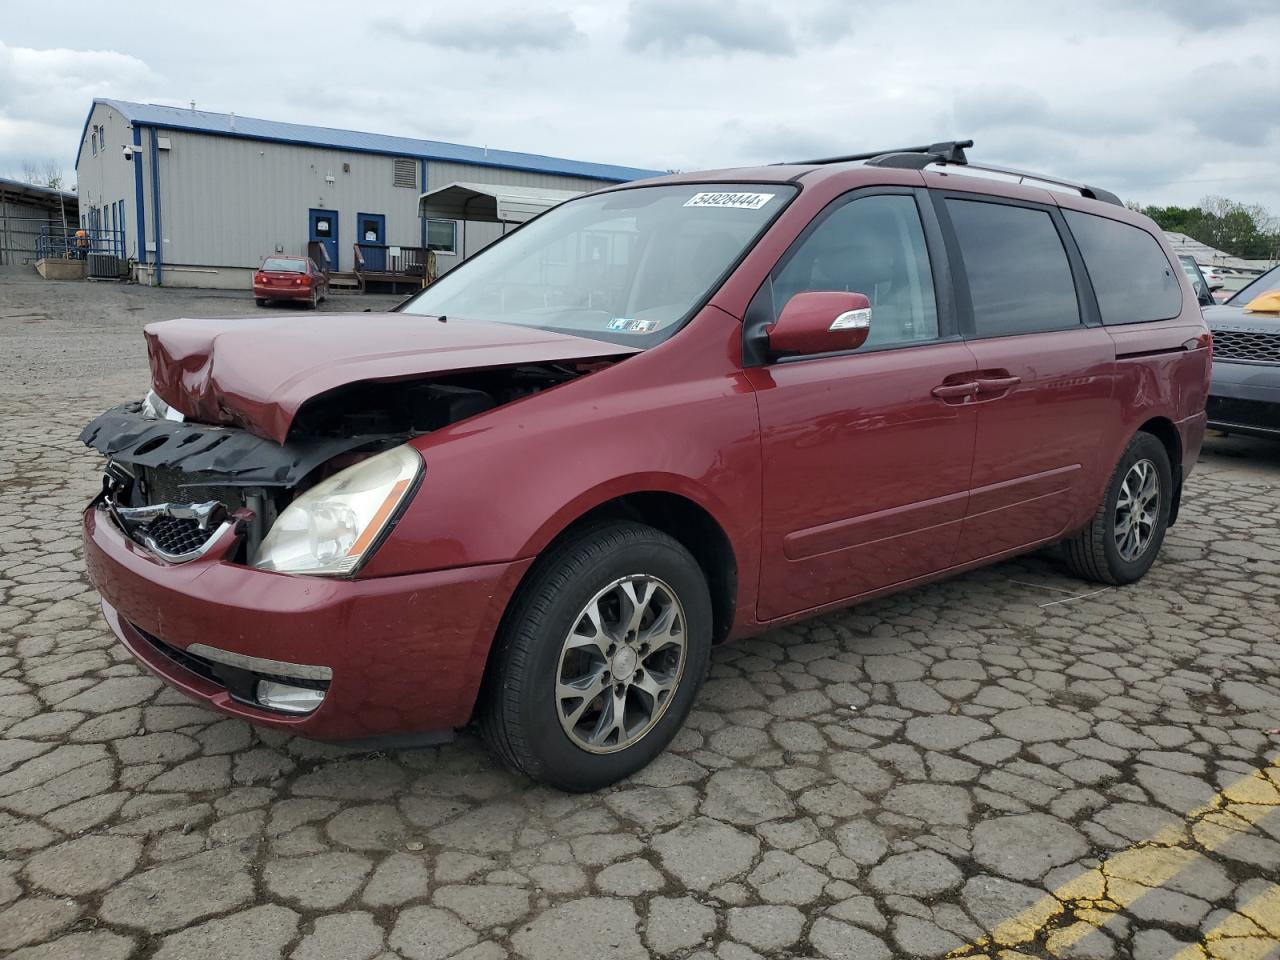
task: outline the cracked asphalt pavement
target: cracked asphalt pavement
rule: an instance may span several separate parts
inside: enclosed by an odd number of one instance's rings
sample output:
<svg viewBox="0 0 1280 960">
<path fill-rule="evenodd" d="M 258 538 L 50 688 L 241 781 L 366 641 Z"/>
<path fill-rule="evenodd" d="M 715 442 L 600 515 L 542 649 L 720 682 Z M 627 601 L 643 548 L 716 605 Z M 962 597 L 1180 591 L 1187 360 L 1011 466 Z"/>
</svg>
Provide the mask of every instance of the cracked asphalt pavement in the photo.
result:
<svg viewBox="0 0 1280 960">
<path fill-rule="evenodd" d="M 1280 487 L 1280 444 L 1211 437 L 1159 562 L 1141 585 L 1098 592 L 1035 555 L 720 648 L 689 723 L 666 754 L 635 778 L 595 795 L 565 796 L 504 772 L 469 732 L 444 747 L 370 754 L 290 738 L 214 714 L 160 685 L 114 642 L 83 573 L 78 514 L 98 487 L 100 459 L 75 440 L 81 425 L 108 405 L 140 395 L 147 385 L 141 324 L 157 318 L 258 313 L 248 295 L 43 282 L 27 271 L 0 273 L 0 952 L 14 960 L 235 957 L 363 960 L 675 958 L 1043 956 L 1147 960 L 1280 957 Z M 331 305 L 385 306 L 392 298 L 337 299 Z"/>
</svg>

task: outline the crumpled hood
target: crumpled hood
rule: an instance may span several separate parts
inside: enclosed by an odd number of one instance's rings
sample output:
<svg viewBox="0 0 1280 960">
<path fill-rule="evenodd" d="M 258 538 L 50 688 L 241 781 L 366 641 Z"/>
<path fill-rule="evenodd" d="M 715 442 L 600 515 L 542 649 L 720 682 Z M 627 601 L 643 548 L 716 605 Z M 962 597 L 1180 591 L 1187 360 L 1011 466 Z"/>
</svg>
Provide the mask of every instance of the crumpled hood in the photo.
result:
<svg viewBox="0 0 1280 960">
<path fill-rule="evenodd" d="M 162 399 L 193 421 L 239 426 L 256 435 L 282 443 L 298 410 L 313 397 L 355 382 L 412 379 L 431 375 L 534 363 L 609 358 L 639 352 L 639 348 L 526 327 L 478 321 L 440 321 L 436 318 L 402 313 L 315 314 L 276 318 L 180 319 L 150 324 L 145 329 L 154 390 Z"/>
</svg>

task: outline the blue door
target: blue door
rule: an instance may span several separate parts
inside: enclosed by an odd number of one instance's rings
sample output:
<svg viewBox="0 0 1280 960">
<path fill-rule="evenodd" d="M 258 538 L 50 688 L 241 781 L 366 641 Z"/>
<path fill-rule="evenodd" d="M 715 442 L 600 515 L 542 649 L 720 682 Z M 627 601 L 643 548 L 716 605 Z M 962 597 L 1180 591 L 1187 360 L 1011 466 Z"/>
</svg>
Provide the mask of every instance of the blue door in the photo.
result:
<svg viewBox="0 0 1280 960">
<path fill-rule="evenodd" d="M 365 269 L 372 271 L 383 271 L 387 269 L 387 262 L 385 242 L 385 215 L 375 214 L 359 213 L 357 218 L 358 228 L 358 238 L 365 263 Z"/>
<path fill-rule="evenodd" d="M 339 270 L 339 250 L 338 246 L 339 220 L 337 211 L 332 210 L 312 209 L 309 212 L 309 240 L 321 242 L 326 249 L 329 259 L 327 269 L 333 271 Z M 322 269 L 326 269 L 326 264 L 318 264 Z"/>
</svg>

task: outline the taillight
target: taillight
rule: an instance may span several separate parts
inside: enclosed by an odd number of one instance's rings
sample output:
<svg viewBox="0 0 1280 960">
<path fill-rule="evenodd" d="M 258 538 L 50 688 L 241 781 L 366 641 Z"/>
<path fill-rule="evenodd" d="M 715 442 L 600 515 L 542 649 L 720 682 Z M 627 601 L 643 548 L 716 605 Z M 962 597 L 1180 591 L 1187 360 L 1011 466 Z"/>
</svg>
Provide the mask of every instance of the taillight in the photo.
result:
<svg viewBox="0 0 1280 960">
<path fill-rule="evenodd" d="M 254 277 L 254 283 L 258 284 L 262 284 L 266 282 L 266 277 L 261 273 L 256 273 Z"/>
<path fill-rule="evenodd" d="M 309 284 L 309 278 L 305 276 L 301 276 L 296 279 L 296 285 L 303 286 Z"/>
</svg>

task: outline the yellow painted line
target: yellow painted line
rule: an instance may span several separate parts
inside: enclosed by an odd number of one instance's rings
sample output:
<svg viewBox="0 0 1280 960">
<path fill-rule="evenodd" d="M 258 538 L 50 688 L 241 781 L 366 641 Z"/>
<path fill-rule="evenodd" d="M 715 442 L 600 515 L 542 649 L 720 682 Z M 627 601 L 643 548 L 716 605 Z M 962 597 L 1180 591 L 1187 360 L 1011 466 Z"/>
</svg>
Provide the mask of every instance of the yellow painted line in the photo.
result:
<svg viewBox="0 0 1280 960">
<path fill-rule="evenodd" d="M 1069 925 L 1051 930 L 1046 946 L 1058 956 L 1155 887 L 1163 885 L 1199 856 L 1196 849 L 1188 845 L 1190 839 L 1208 853 L 1241 836 L 1267 815 L 1280 810 L 1280 759 L 1268 767 L 1257 770 L 1226 787 L 1203 805 L 1188 812 L 1184 822 L 1164 827 L 1150 838 L 1107 858 L 1100 864 L 1057 888 L 1012 918 L 999 924 L 986 936 L 949 952 L 949 958 L 971 957 L 993 948 L 1014 947 L 1030 942 L 1070 911 L 1076 919 Z M 1280 925 L 1280 904 L 1263 894 L 1255 910 L 1266 913 L 1268 924 Z M 1201 952 L 1179 960 L 1192 960 L 1210 955 Z M 1253 955 L 1242 952 L 1240 960 Z"/>
<path fill-rule="evenodd" d="M 1179 951 L 1170 960 L 1260 960 L 1275 955 L 1276 948 L 1280 947 L 1280 886 L 1272 885 L 1220 921 L 1205 933 L 1203 944 L 1192 944 Z"/>
</svg>

